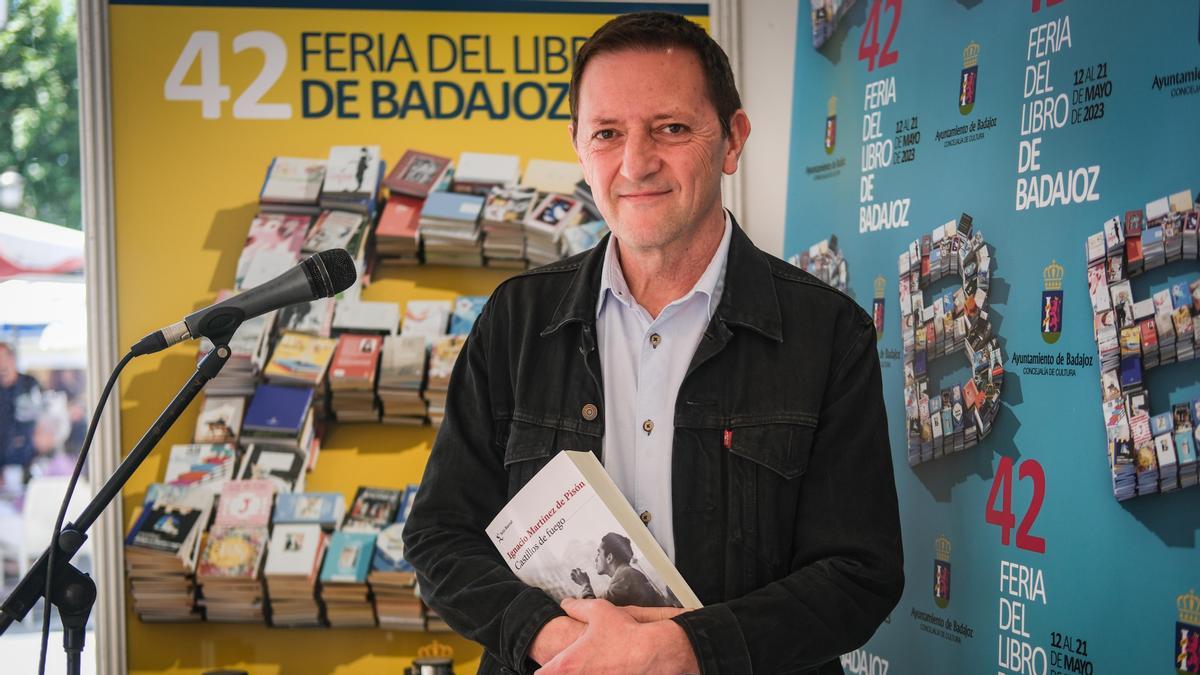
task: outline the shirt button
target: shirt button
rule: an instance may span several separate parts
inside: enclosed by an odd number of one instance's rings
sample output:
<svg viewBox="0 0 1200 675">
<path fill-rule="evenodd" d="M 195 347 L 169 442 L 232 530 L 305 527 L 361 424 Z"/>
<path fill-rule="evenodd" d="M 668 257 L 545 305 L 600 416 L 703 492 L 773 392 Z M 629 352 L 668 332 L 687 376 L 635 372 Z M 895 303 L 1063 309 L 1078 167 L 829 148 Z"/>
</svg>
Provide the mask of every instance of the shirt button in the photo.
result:
<svg viewBox="0 0 1200 675">
<path fill-rule="evenodd" d="M 652 514 L 648 511 L 644 511 L 639 514 L 639 516 L 642 522 L 646 525 L 650 523 L 652 518 Z"/>
<path fill-rule="evenodd" d="M 653 421 L 648 419 L 643 422 L 642 429 L 649 435 L 652 431 L 654 426 Z"/>
<path fill-rule="evenodd" d="M 598 407 L 591 403 L 588 403 L 583 406 L 581 413 L 583 418 L 588 421 L 594 421 L 598 415 Z"/>
<path fill-rule="evenodd" d="M 650 343 L 653 348 L 657 348 L 660 344 L 662 340 L 661 335 L 655 333 L 650 336 Z"/>
</svg>

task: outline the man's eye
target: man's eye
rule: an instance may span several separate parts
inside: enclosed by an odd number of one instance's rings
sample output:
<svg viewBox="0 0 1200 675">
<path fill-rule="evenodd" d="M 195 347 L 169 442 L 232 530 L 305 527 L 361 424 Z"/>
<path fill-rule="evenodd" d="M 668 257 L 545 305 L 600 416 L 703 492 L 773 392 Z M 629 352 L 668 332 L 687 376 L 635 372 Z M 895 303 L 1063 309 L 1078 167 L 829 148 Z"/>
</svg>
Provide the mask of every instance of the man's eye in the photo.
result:
<svg viewBox="0 0 1200 675">
<path fill-rule="evenodd" d="M 594 134 L 594 138 L 601 140 L 610 140 L 615 138 L 615 131 L 610 129 L 604 129 L 599 131 Z"/>
<path fill-rule="evenodd" d="M 684 125 L 679 123 L 674 123 L 666 125 L 663 129 L 669 134 L 674 135 L 683 133 L 688 128 Z"/>
</svg>

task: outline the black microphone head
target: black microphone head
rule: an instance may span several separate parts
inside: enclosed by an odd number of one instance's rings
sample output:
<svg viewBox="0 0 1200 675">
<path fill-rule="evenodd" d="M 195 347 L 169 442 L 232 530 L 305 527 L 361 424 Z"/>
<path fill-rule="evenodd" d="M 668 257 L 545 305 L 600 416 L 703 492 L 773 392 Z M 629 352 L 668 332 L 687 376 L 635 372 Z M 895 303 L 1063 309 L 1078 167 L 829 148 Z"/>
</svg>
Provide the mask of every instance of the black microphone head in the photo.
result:
<svg viewBox="0 0 1200 675">
<path fill-rule="evenodd" d="M 315 297 L 331 297 L 350 287 L 355 281 L 357 277 L 357 272 L 353 258 L 346 250 L 338 248 L 323 251 L 305 260 L 303 266 L 308 281 Z"/>
</svg>

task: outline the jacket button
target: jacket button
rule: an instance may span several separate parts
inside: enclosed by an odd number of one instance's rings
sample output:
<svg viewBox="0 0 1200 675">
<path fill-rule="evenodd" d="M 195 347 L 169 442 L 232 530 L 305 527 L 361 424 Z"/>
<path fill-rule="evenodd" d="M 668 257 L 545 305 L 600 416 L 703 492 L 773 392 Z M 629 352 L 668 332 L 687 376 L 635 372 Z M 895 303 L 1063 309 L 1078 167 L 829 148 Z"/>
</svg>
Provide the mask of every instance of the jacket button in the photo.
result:
<svg viewBox="0 0 1200 675">
<path fill-rule="evenodd" d="M 598 408 L 594 404 L 588 403 L 583 406 L 582 411 L 582 417 L 589 422 L 595 420 L 598 415 Z"/>
<path fill-rule="evenodd" d="M 652 518 L 652 514 L 648 511 L 644 511 L 639 514 L 639 516 L 642 522 L 646 525 L 650 523 Z"/>
<path fill-rule="evenodd" d="M 648 435 L 652 432 L 654 425 L 652 421 L 648 419 L 643 422 L 642 428 Z"/>
<path fill-rule="evenodd" d="M 656 349 L 661 343 L 662 337 L 657 333 L 655 333 L 650 336 L 650 342 L 652 347 Z"/>
</svg>

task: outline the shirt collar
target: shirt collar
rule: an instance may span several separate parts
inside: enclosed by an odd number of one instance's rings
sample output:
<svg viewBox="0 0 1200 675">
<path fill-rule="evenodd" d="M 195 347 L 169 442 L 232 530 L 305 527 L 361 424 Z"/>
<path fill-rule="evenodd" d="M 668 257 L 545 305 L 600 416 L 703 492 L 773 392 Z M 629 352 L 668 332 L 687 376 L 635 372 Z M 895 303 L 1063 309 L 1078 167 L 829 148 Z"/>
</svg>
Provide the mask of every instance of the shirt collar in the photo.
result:
<svg viewBox="0 0 1200 675">
<path fill-rule="evenodd" d="M 724 211 L 724 231 L 719 245 L 704 271 L 690 291 L 672 304 L 686 300 L 696 293 L 703 293 L 708 297 L 707 314 L 710 320 L 718 305 L 724 288 L 726 266 L 732 231 L 732 226 L 729 212 Z M 604 306 L 606 298 L 610 297 L 628 308 L 632 307 L 634 299 L 627 285 L 616 249 L 616 238 L 610 235 L 604 252 L 596 314 L 598 318 Z"/>
</svg>

